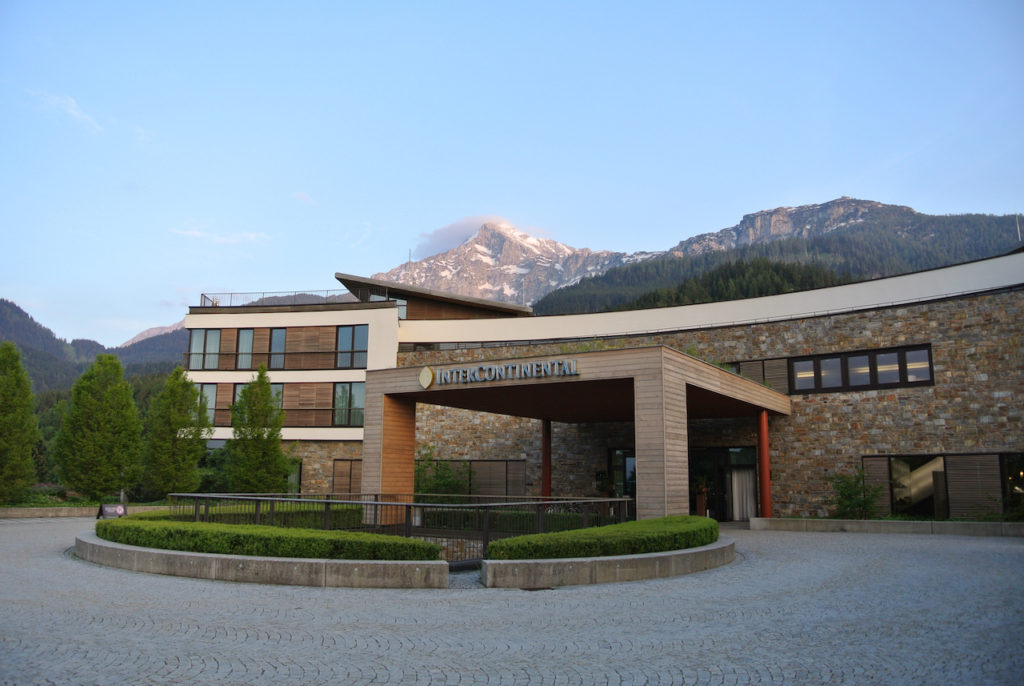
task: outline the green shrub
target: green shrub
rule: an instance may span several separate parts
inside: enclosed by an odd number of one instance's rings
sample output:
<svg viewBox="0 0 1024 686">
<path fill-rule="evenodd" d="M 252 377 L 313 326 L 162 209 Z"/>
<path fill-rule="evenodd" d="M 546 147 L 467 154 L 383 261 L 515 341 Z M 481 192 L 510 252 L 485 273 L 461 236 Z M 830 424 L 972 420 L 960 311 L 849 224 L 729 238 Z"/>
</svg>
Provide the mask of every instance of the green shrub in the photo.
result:
<svg viewBox="0 0 1024 686">
<path fill-rule="evenodd" d="M 423 527 L 432 529 L 481 530 L 483 526 L 483 511 L 478 509 L 445 508 L 423 508 Z M 490 532 L 512 534 L 535 530 L 537 516 L 535 511 L 519 509 L 493 509 L 489 512 L 487 524 Z M 585 515 L 578 512 L 546 512 L 542 514 L 544 531 L 549 532 L 578 529 L 584 526 L 600 526 L 618 519 L 592 513 Z"/>
<path fill-rule="evenodd" d="M 838 473 L 829 479 L 834 492 L 831 502 L 833 507 L 832 517 L 842 519 L 868 519 L 873 518 L 878 507 L 878 501 L 885 491 L 884 485 L 867 483 L 863 468 L 858 468 L 851 474 Z"/>
<path fill-rule="evenodd" d="M 611 556 L 658 552 L 696 547 L 708 544 L 718 540 L 718 526 L 715 520 L 697 516 L 681 515 L 589 528 L 508 538 L 493 542 L 488 547 L 487 558 L 497 560 L 566 558 L 577 557 Z"/>
<path fill-rule="evenodd" d="M 171 521 L 162 517 L 161 512 L 136 514 L 118 519 L 97 521 L 96 531 L 99 538 L 129 545 L 192 552 L 259 556 L 322 559 L 378 560 L 438 560 L 441 546 L 415 539 L 359 532 L 330 531 L 263 526 Z"/>
</svg>

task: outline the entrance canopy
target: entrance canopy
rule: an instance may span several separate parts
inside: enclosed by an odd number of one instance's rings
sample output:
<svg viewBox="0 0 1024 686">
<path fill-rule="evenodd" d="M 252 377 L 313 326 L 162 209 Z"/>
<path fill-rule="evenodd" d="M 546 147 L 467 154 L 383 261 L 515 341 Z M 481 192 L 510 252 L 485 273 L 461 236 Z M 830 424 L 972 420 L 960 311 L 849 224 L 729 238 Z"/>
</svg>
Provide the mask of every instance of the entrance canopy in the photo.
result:
<svg viewBox="0 0 1024 686">
<path fill-rule="evenodd" d="M 638 518 L 688 513 L 687 419 L 692 418 L 725 417 L 758 417 L 768 414 L 789 415 L 790 398 L 750 380 L 664 346 L 496 360 L 370 371 L 366 373 L 366 400 L 364 426 L 363 492 L 412 493 L 415 450 L 415 407 L 418 402 L 564 423 L 634 421 Z"/>
</svg>

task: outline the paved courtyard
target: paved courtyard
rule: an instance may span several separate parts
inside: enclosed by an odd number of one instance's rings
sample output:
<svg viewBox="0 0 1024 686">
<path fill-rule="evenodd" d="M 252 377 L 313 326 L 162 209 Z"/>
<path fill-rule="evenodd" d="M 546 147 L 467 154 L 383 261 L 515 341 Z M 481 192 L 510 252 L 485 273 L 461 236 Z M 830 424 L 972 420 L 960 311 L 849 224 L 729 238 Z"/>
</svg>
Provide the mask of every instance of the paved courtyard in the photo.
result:
<svg viewBox="0 0 1024 686">
<path fill-rule="evenodd" d="M 1019 684 L 1024 674 L 1024 539 L 929 536 L 724 531 L 736 540 L 737 560 L 726 567 L 675 579 L 539 591 L 483 589 L 469 576 L 457 575 L 450 590 L 365 590 L 267 586 L 164 577 L 101 567 L 77 559 L 68 551 L 76 535 L 94 526 L 90 519 L 0 520 L 0 684 L 864 684 Z"/>
</svg>

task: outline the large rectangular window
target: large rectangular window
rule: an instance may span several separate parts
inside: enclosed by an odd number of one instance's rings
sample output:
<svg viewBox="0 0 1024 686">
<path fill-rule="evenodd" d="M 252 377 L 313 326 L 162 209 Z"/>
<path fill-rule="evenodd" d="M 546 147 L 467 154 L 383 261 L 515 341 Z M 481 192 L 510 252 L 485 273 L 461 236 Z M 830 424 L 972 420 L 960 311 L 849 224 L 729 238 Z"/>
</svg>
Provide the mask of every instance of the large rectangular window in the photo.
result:
<svg viewBox="0 0 1024 686">
<path fill-rule="evenodd" d="M 285 365 L 286 328 L 276 328 L 271 330 L 270 347 L 270 361 L 269 368 L 274 369 L 283 369 Z"/>
<path fill-rule="evenodd" d="M 368 325 L 359 325 L 341 326 L 337 327 L 337 357 L 336 364 L 337 368 L 349 369 L 365 369 L 367 365 L 368 335 Z"/>
<path fill-rule="evenodd" d="M 365 400 L 365 382 L 343 382 L 334 384 L 334 413 L 333 422 L 334 426 L 363 427 Z"/>
<path fill-rule="evenodd" d="M 196 388 L 199 390 L 201 403 L 205 408 L 206 415 L 211 425 L 213 425 L 215 417 L 217 384 L 213 383 L 205 383 L 201 384 L 196 384 Z"/>
<path fill-rule="evenodd" d="M 279 383 L 271 383 L 270 386 L 274 407 L 281 410 L 283 403 L 283 384 Z M 248 382 L 234 385 L 234 403 L 238 403 L 241 397 L 242 390 L 248 386 Z"/>
<path fill-rule="evenodd" d="M 905 348 L 864 351 L 799 358 L 791 358 L 790 363 L 790 387 L 793 393 L 833 392 L 922 385 L 931 385 L 933 381 L 931 346 L 915 346 Z"/>
<path fill-rule="evenodd" d="M 220 329 L 192 329 L 190 333 L 189 358 L 189 369 L 195 370 L 202 369 L 217 369 L 219 364 Z"/>
<path fill-rule="evenodd" d="M 236 369 L 251 369 L 253 360 L 252 356 L 253 346 L 253 329 L 239 329 L 238 334 L 236 365 Z"/>
</svg>

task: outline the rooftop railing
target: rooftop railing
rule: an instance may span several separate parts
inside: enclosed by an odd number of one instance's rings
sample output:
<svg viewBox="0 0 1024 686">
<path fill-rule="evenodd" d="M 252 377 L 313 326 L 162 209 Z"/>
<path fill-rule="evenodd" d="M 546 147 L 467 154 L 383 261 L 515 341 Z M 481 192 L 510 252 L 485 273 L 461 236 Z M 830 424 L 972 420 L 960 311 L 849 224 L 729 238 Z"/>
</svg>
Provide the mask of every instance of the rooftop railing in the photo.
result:
<svg viewBox="0 0 1024 686">
<path fill-rule="evenodd" d="M 323 290 L 321 291 L 224 293 L 201 294 L 200 307 L 230 307 L 253 306 L 287 306 L 332 303 L 339 303 L 358 302 L 347 290 Z"/>
</svg>

